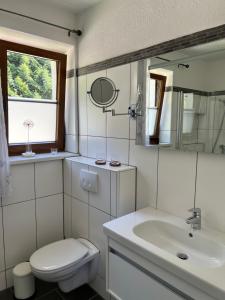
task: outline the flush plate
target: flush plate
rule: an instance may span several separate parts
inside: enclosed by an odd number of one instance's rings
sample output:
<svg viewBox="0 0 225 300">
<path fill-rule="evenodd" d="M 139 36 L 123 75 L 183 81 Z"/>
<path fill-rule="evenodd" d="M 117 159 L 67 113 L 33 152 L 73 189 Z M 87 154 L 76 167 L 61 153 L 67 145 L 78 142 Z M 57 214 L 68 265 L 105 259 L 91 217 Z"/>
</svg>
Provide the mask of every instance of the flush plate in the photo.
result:
<svg viewBox="0 0 225 300">
<path fill-rule="evenodd" d="M 98 189 L 98 174 L 96 172 L 90 171 L 83 169 L 81 169 L 80 174 L 80 186 L 85 190 L 90 192 L 97 193 Z"/>
</svg>

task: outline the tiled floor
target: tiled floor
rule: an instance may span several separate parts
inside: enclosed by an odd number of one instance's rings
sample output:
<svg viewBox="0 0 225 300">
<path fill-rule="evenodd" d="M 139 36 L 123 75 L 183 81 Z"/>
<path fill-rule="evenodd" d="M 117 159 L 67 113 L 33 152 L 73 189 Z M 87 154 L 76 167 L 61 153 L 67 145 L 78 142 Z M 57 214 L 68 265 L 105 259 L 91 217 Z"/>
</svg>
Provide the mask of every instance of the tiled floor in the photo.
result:
<svg viewBox="0 0 225 300">
<path fill-rule="evenodd" d="M 92 288 L 87 285 L 84 285 L 77 289 L 67 294 L 63 293 L 59 290 L 57 285 L 53 283 L 49 283 L 38 280 L 36 280 L 36 292 L 34 296 L 28 299 L 37 300 L 103 300 Z M 15 300 L 14 296 L 13 295 L 13 289 L 7 289 L 7 290 L 0 292 L 0 299 L 3 300 Z"/>
</svg>

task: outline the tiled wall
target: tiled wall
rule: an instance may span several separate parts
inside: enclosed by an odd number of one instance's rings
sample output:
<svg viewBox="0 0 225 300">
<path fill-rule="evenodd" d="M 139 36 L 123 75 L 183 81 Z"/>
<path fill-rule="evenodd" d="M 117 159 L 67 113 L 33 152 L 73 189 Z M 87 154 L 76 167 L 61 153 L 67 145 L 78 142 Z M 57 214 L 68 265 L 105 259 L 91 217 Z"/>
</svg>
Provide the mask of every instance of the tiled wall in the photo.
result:
<svg viewBox="0 0 225 300">
<path fill-rule="evenodd" d="M 0 290 L 4 289 L 12 285 L 12 268 L 19 263 L 28 260 L 31 254 L 38 248 L 49 243 L 63 238 L 63 197 L 62 160 L 16 165 L 11 166 L 12 182 L 12 190 L 8 199 L 2 199 L 0 210 Z"/>
<path fill-rule="evenodd" d="M 135 121 L 131 120 L 126 116 L 112 117 L 108 114 L 102 112 L 100 108 L 95 107 L 89 99 L 86 91 L 90 90 L 90 86 L 93 80 L 100 76 L 106 76 L 112 79 L 120 91 L 119 96 L 113 107 L 119 113 L 125 113 L 130 103 L 135 103 L 136 99 L 136 63 L 129 64 L 102 71 L 78 77 L 79 93 L 79 118 L 80 134 L 79 138 L 80 144 L 80 152 L 83 156 L 94 157 L 101 155 L 108 159 L 115 158 L 121 160 L 123 163 L 137 166 L 137 207 L 140 208 L 150 205 L 184 218 L 190 215 L 187 210 L 195 205 L 202 208 L 203 220 L 204 224 L 208 225 L 222 231 L 225 231 L 225 223 L 223 213 L 225 206 L 224 196 L 225 192 L 224 178 L 225 174 L 225 158 L 219 155 L 185 152 L 180 152 L 169 150 L 150 148 L 135 145 Z"/>
</svg>

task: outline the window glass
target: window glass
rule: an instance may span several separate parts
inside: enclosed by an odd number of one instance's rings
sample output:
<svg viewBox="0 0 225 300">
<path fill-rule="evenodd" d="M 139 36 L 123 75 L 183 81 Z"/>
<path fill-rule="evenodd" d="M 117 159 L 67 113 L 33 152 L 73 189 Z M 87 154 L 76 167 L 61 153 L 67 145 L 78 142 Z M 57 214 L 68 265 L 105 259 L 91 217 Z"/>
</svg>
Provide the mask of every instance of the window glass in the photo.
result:
<svg viewBox="0 0 225 300">
<path fill-rule="evenodd" d="M 8 82 L 8 96 L 10 97 L 36 99 L 41 99 L 56 100 L 56 61 L 40 57 L 16 52 L 12 51 L 7 51 Z"/>
<path fill-rule="evenodd" d="M 27 129 L 24 125 L 24 121 L 31 120 L 34 126 L 30 129 L 30 142 L 52 142 L 56 141 L 57 106 L 56 96 L 57 92 L 56 88 L 57 84 L 57 61 L 40 57 L 7 50 L 8 91 L 8 121 L 9 127 L 8 131 L 9 137 L 9 144 L 19 144 L 27 142 Z"/>
</svg>

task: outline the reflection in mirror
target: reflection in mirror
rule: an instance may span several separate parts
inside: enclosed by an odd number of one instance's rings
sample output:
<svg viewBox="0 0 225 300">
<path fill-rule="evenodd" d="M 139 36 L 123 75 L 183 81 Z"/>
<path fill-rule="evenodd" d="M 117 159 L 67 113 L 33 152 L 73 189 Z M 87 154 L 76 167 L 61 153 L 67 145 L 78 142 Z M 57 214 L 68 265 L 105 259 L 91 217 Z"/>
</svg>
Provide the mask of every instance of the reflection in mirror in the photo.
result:
<svg viewBox="0 0 225 300">
<path fill-rule="evenodd" d="M 138 63 L 138 85 L 142 87 L 145 114 L 137 119 L 137 136 L 136 143 L 148 146 L 155 145 L 168 148 L 213 153 L 218 153 L 225 154 L 225 39 L 208 44 L 200 45 L 155 57 Z"/>
<path fill-rule="evenodd" d="M 105 77 L 99 77 L 101 78 L 97 78 L 91 85 L 91 89 L 88 93 L 90 96 L 91 101 L 97 106 L 100 107 L 107 107 L 113 104 L 117 98 L 118 92 L 112 80 L 109 79 Z"/>
<path fill-rule="evenodd" d="M 149 98 L 148 96 L 149 103 L 147 104 L 149 123 L 149 143 L 150 145 L 159 144 L 160 125 L 161 115 L 162 110 L 165 91 L 166 81 L 166 76 L 161 75 L 153 73 L 150 73 L 150 81 Z"/>
</svg>

